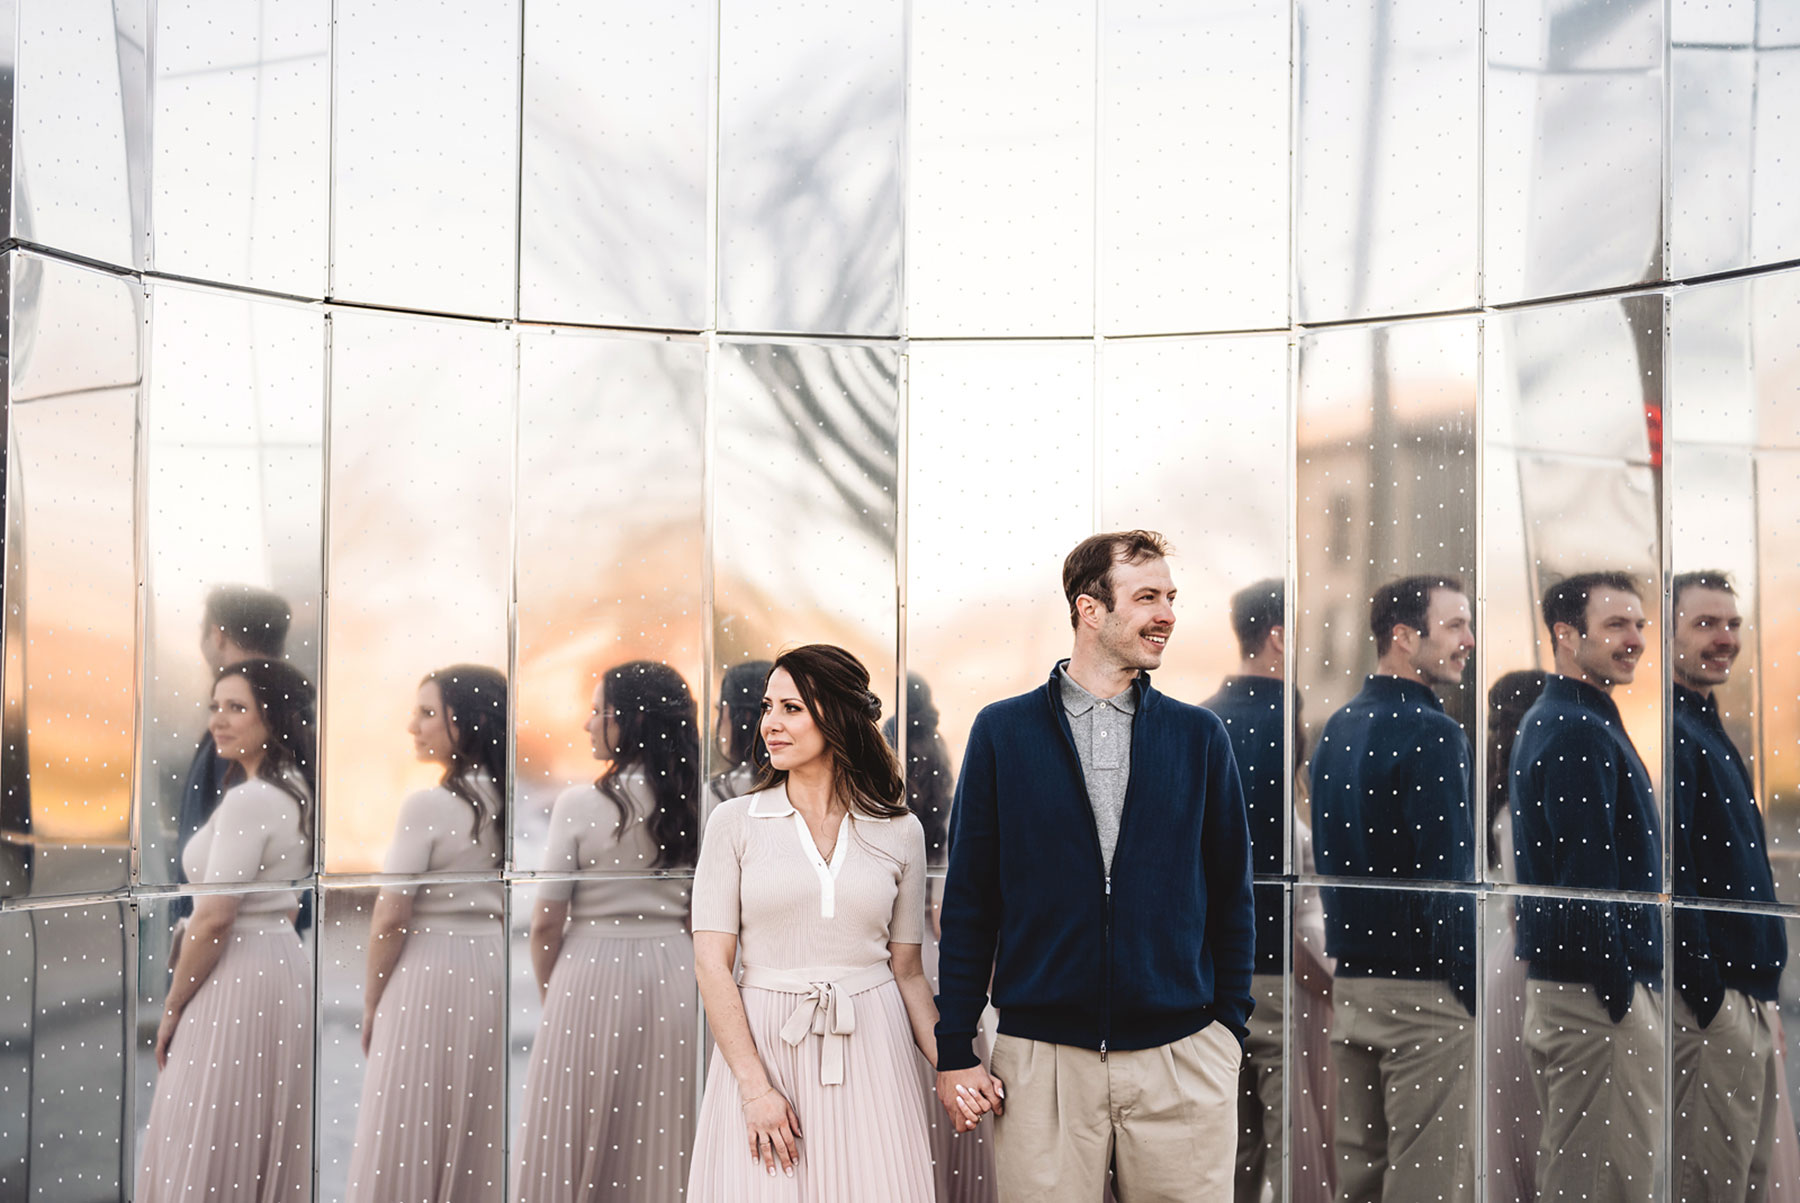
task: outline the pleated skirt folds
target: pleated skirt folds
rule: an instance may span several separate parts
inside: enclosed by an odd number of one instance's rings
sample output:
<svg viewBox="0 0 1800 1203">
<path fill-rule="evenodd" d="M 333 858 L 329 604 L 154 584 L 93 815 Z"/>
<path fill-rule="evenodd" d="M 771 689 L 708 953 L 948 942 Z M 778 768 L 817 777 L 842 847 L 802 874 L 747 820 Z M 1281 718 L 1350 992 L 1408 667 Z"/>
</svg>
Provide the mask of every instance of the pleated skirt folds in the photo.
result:
<svg viewBox="0 0 1800 1203">
<path fill-rule="evenodd" d="M 504 946 L 498 922 L 489 934 L 458 934 L 418 931 L 409 935 L 375 1018 L 348 1176 L 347 1203 L 494 1203 L 503 1188 L 505 1091 L 504 1072 L 505 993 Z"/>
<path fill-rule="evenodd" d="M 802 1131 L 794 1178 L 768 1174 L 759 1160 L 753 1163 L 736 1081 L 716 1048 L 712 1056 L 699 1117 L 687 1198 L 693 1203 L 931 1203 L 935 1196 L 925 1101 L 916 1064 L 918 1057 L 898 986 L 890 981 L 855 996 L 855 1032 L 847 1039 L 844 1082 L 830 1086 L 820 1084 L 821 1037 L 809 1034 L 795 1047 L 780 1039 L 780 1029 L 803 999 L 800 995 L 746 987 L 741 992 L 753 1039 L 772 1081 L 794 1107 Z"/>
<path fill-rule="evenodd" d="M 299 940 L 285 916 L 240 916 L 214 969 L 190 1001 L 176 1029 L 150 1110 L 134 1198 L 144 1203 L 229 1199 L 252 1203 L 303 1203 L 311 1197 L 312 1149 L 313 1004 L 310 967 Z"/>
<path fill-rule="evenodd" d="M 694 1125 L 693 1089 L 697 1036 L 692 945 L 686 935 L 622 937 L 573 933 L 564 943 L 550 979 L 525 1084 L 512 1190 L 516 1203 L 673 1203 L 685 1187 Z"/>
</svg>

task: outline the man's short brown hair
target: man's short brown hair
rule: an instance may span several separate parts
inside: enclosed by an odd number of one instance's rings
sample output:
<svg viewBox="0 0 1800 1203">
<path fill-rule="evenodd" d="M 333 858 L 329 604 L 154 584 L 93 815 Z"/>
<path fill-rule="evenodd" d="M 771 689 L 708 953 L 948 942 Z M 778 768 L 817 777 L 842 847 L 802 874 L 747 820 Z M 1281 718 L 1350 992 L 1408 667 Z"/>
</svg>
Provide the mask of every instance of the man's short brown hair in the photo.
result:
<svg viewBox="0 0 1800 1203">
<path fill-rule="evenodd" d="M 1110 573 L 1115 564 L 1137 564 L 1167 557 L 1170 552 L 1169 544 L 1160 533 L 1140 529 L 1128 531 L 1099 533 L 1083 540 L 1066 557 L 1063 568 L 1064 591 L 1069 606 L 1072 628 L 1079 628 L 1078 598 L 1083 595 L 1093 597 L 1109 611 L 1115 608 L 1115 599 Z"/>
</svg>

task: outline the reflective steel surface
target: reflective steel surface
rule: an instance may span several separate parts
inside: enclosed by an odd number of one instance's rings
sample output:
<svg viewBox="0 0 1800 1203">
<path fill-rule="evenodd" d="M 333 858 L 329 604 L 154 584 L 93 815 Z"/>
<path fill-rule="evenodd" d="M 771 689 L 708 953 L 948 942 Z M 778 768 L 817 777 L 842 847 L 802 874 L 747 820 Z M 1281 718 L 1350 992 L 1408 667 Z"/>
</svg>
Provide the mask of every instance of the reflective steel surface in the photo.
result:
<svg viewBox="0 0 1800 1203">
<path fill-rule="evenodd" d="M 968 728 L 983 705 L 1041 684 L 1071 640 L 1058 571 L 1070 546 L 1097 530 L 1149 527 L 1170 537 L 1180 616 L 1157 687 L 1192 703 L 1258 666 L 1276 679 L 1278 751 L 1260 771 L 1280 846 L 1257 851 L 1267 950 L 1241 1197 L 1323 1203 L 1380 1160 L 1365 1050 L 1412 1041 L 1435 1093 L 1433 1193 L 1509 1203 L 1555 1193 L 1667 1200 L 1800 1183 L 1786 946 L 1800 926 L 1800 372 L 1800 12 L 1787 0 L 1243 0 L 1189 7 L 1106 0 L 1005 3 L 426 4 L 411 0 L 17 0 L 0 6 L 6 389 L 0 645 L 0 1199 L 127 1200 L 155 1152 L 154 1107 L 268 1092 L 158 1067 L 157 1031 L 237 1030 L 309 1068 L 293 1101 L 300 1195 L 342 1201 L 378 1166 L 376 1130 L 453 1133 L 418 1165 L 455 1166 L 482 1200 L 534 1198 L 547 1058 L 591 1057 L 593 1136 L 552 1136 L 550 1152 L 606 1148 L 594 1172 L 638 1200 L 681 1198 L 709 1044 L 684 923 L 693 859 L 625 855 L 635 822 L 590 783 L 631 756 L 619 709 L 657 709 L 689 795 L 655 803 L 692 823 L 752 780 L 763 665 L 786 646 L 835 641 L 866 662 L 939 871 Z M 1413 573 L 1459 579 L 1474 648 L 1432 687 L 1468 780 L 1424 783 L 1427 817 L 1334 826 L 1326 729 L 1382 664 L 1372 596 Z M 312 785 L 235 821 L 249 860 L 185 855 L 238 783 L 216 670 L 248 657 L 305 679 L 258 711 L 294 720 L 250 744 L 318 751 L 289 775 Z M 1545 672 L 1599 671 L 1587 714 L 1618 713 L 1605 753 L 1630 787 L 1605 796 L 1531 741 Z M 1545 594 L 1589 571 L 1623 573 L 1642 647 L 1589 659 L 1598 626 L 1545 617 Z M 274 995 L 180 990 L 193 925 L 290 972 Z M 427 1048 L 450 1049 L 475 1112 L 409 1113 L 383 1076 Z M 1709 674 L 1736 809 L 1696 785 L 1681 693 Z M 939 1199 L 995 1199 L 990 1136 L 955 1138 L 932 1134 Z M 1455 869 L 1420 858 L 1395 871 L 1345 859 L 1345 836 L 1421 839 L 1456 828 Z M 1247 655 L 1233 599 L 1273 583 L 1281 646 Z M 601 939 L 559 922 L 572 895 L 632 912 Z M 488 710 L 421 682 L 457 664 L 487 668 Z M 448 791 L 469 734 L 504 789 Z M 603 852 L 570 862 L 557 802 L 589 815 Z M 1691 573 L 1739 625 L 1694 638 Z M 648 662 L 665 696 L 631 702 L 607 674 Z M 1619 1049 L 1630 1063 L 1599 1094 L 1568 1100 Z M 548 976 L 560 969 L 593 1002 L 559 1012 Z M 1713 1116 L 1716 1072 L 1755 1081 Z"/>
</svg>

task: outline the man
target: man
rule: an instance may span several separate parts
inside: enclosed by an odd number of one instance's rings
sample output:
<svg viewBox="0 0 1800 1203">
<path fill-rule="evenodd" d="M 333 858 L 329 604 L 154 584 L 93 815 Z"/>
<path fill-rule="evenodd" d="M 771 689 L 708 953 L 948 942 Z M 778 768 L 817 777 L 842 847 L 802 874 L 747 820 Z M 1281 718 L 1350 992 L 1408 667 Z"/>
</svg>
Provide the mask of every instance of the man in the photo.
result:
<svg viewBox="0 0 1800 1203">
<path fill-rule="evenodd" d="M 1470 897 L 1446 891 L 1337 888 L 1324 891 L 1327 952 L 1337 959 L 1331 1048 L 1339 1082 L 1335 1145 L 1340 1203 L 1473 1200 L 1477 1143 L 1474 1003 L 1474 911 Z M 1470 603 L 1459 580 L 1446 576 L 1413 576 L 1382 586 L 1372 597 L 1369 620 L 1379 660 L 1358 694 L 1326 722 L 1311 767 L 1315 852 L 1322 875 L 1414 881 L 1472 881 L 1475 863 L 1471 749 L 1461 726 L 1446 713 L 1432 686 L 1460 684 L 1474 645 Z"/>
<path fill-rule="evenodd" d="M 1673 1059 L 1673 1147 L 1678 1199 L 1762 1199 L 1769 1189 L 1769 1159 L 1776 1137 L 1778 1092 L 1774 1021 L 1777 992 L 1788 951 L 1784 923 L 1777 916 L 1740 911 L 1680 909 L 1674 911 L 1675 998 L 1671 1000 Z M 1679 574 L 1673 581 L 1673 883 L 1675 896 L 1767 904 L 1777 903 L 1762 818 L 1744 762 L 1720 721 L 1715 688 L 1726 683 L 1739 652 L 1741 619 L 1733 586 L 1724 572 L 1708 571 Z"/>
<path fill-rule="evenodd" d="M 1134 531 L 1093 536 L 1072 550 L 1062 571 L 1075 645 L 1044 687 L 985 708 L 973 723 L 957 788 L 941 925 L 938 1095 L 954 1123 L 966 1127 L 959 1098 L 996 1111 L 996 1178 L 1002 1203 L 1094 1203 L 1112 1171 L 1118 1203 L 1220 1201 L 1230 1198 L 1234 1163 L 1235 1091 L 1248 1014 L 1254 938 L 1248 833 L 1243 796 L 1224 726 L 1214 714 L 1163 696 L 1148 683 L 1173 629 L 1175 589 L 1159 534 Z M 972 1049 L 990 978 L 1001 1020 L 989 1075 Z"/>
<path fill-rule="evenodd" d="M 1238 672 L 1226 678 L 1218 692 L 1201 704 L 1225 722 L 1244 790 L 1255 873 L 1278 877 L 1284 872 L 1286 757 L 1284 753 L 1285 631 L 1285 585 L 1280 579 L 1267 579 L 1241 590 L 1231 598 L 1231 622 L 1241 656 Z M 1284 893 L 1280 884 L 1254 886 L 1255 954 L 1251 990 L 1254 999 L 1239 1081 L 1235 1199 L 1240 1203 L 1262 1203 L 1266 1182 L 1272 1190 L 1272 1203 L 1283 1203 L 1285 1182 L 1283 1051 L 1284 1000 Z"/>
<path fill-rule="evenodd" d="M 1524 898 L 1517 904 L 1519 956 L 1529 963 L 1524 1038 L 1543 1117 L 1538 1166 L 1540 1199 L 1630 1203 L 1651 1197 L 1659 1182 L 1662 928 L 1656 903 Z M 1515 854 L 1521 884 L 1588 890 L 1659 892 L 1661 861 L 1660 824 L 1648 774 L 1620 720 L 1611 691 L 1633 681 L 1647 626 L 1634 578 L 1623 572 L 1587 572 L 1548 587 L 1541 609 L 1553 646 L 1555 669 L 1521 723 L 1510 765 Z"/>
<path fill-rule="evenodd" d="M 214 676 L 223 668 L 253 658 L 281 659 L 292 615 L 285 600 L 270 591 L 243 585 L 223 585 L 210 590 L 206 599 L 201 630 L 201 653 Z M 182 852 L 222 799 L 224 778 L 230 763 L 218 756 L 210 733 L 201 736 L 182 785 L 178 813 L 177 871 L 181 882 L 189 880 L 181 863 Z M 188 905 L 184 898 L 178 905 L 184 915 Z"/>
</svg>

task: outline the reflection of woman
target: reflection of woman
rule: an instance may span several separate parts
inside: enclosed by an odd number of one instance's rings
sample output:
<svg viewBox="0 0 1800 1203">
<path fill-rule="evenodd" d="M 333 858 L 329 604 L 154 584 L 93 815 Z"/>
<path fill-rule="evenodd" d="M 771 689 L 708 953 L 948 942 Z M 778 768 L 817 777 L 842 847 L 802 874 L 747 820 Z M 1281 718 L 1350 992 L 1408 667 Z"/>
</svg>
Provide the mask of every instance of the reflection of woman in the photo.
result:
<svg viewBox="0 0 1800 1203">
<path fill-rule="evenodd" d="M 840 648 L 810 644 L 779 656 L 767 682 L 761 733 L 771 759 L 763 790 L 721 805 L 709 820 L 694 883 L 695 972 L 716 1043 L 699 1117 L 689 1196 L 695 1200 L 926 1203 L 934 1198 L 924 1097 L 918 1087 L 914 1045 L 935 1063 L 935 1007 L 921 966 L 925 894 L 924 831 L 902 804 L 903 778 L 876 725 L 880 707 L 861 663 Z M 732 969 L 741 941 L 743 969 L 734 981 Z"/>
<path fill-rule="evenodd" d="M 1512 906 L 1502 905 L 1506 932 L 1494 942 L 1486 972 L 1490 1031 L 1487 1058 L 1490 1114 L 1498 1118 L 1487 1138 L 1489 1198 L 1499 1203 L 1522 1203 L 1536 1198 L 1536 1165 L 1541 1125 L 1531 1066 L 1523 1042 L 1527 964 L 1516 956 Z M 1489 690 L 1487 831 L 1490 868 L 1503 878 L 1512 877 L 1509 763 L 1522 718 L 1544 689 L 1546 674 L 1537 670 L 1515 670 L 1502 675 Z"/>
<path fill-rule="evenodd" d="M 928 683 L 918 673 L 907 673 L 907 734 L 903 751 L 907 806 L 919 819 L 925 833 L 928 863 L 935 867 L 945 864 L 954 773 L 949 754 L 939 729 L 939 715 Z M 897 719 L 890 718 L 882 728 L 891 745 L 899 748 Z"/>
<path fill-rule="evenodd" d="M 362 1040 L 368 1058 L 346 1196 L 351 1203 L 455 1203 L 492 1200 L 501 1191 L 504 1095 L 502 1048 L 505 984 L 501 885 L 496 881 L 383 886 L 372 913 Z M 421 683 L 409 728 L 418 758 L 443 767 L 440 784 L 406 799 L 383 871 L 390 874 L 495 873 L 501 864 L 506 794 L 507 683 L 499 671 L 460 664 L 431 674 Z"/>
<path fill-rule="evenodd" d="M 533 966 L 544 1000 L 543 1018 L 527 1074 L 513 1194 L 520 1203 L 574 1203 L 578 1200 L 674 1200 L 685 1184 L 690 1126 L 693 953 L 685 931 L 688 890 L 679 879 L 549 881 L 540 886 L 530 939 Z M 595 757 L 611 760 L 597 781 L 565 791 L 554 804 L 543 870 L 550 873 L 605 870 L 630 873 L 691 868 L 698 841 L 698 722 L 695 702 L 680 674 L 662 664 L 640 660 L 609 670 L 602 679 L 587 726 Z"/>
<path fill-rule="evenodd" d="M 149 1118 L 135 1198 L 141 1201 L 215 1199 L 265 1201 L 310 1199 L 312 1171 L 312 1006 L 310 969 L 292 923 L 298 895 L 285 891 L 200 895 L 185 924 L 155 1048 L 161 1075 Z M 314 758 L 313 689 L 300 673 L 283 663 L 255 658 L 223 668 L 214 686 L 209 729 L 219 756 L 229 762 L 224 797 L 183 851 L 183 869 L 190 881 L 207 884 L 295 881 L 311 873 L 309 839 Z"/>
<path fill-rule="evenodd" d="M 717 723 L 719 750 L 728 768 L 709 781 L 710 803 L 716 804 L 750 792 L 768 756 L 759 743 L 757 731 L 765 682 L 772 667 L 771 662 L 757 660 L 736 665 L 727 670 L 721 678 Z"/>
<path fill-rule="evenodd" d="M 903 751 L 906 804 L 923 826 L 928 866 L 940 866 L 945 861 L 954 773 L 929 685 L 919 673 L 907 673 L 907 735 Z M 921 1088 L 926 1100 L 938 1203 L 986 1203 L 995 1198 L 996 1183 L 990 1129 L 977 1128 L 959 1135 L 937 1101 L 935 1069 L 921 1059 L 917 1062 Z M 925 973 L 935 992 L 938 979 L 938 915 L 944 879 L 935 876 L 928 881 L 928 927 L 922 953 Z M 991 1051 L 992 1024 L 985 1020 L 979 1038 L 982 1053 Z M 898 721 L 892 717 L 883 724 L 883 734 L 890 744 L 897 743 Z"/>
</svg>

